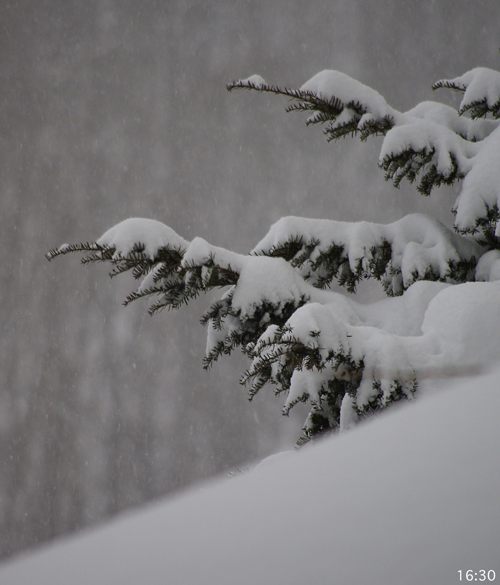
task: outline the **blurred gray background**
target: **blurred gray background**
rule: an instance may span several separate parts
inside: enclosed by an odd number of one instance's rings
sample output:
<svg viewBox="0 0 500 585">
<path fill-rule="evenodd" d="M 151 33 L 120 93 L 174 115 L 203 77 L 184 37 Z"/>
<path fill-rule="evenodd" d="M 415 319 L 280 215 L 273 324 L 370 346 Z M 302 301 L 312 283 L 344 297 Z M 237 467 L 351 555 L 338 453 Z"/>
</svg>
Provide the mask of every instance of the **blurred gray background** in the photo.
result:
<svg viewBox="0 0 500 585">
<path fill-rule="evenodd" d="M 130 216 L 152 217 L 165 222 L 188 240 L 198 236 L 241 253 L 249 251 L 282 215 L 297 215 L 345 220 L 393 221 L 412 211 L 431 213 L 451 225 L 450 208 L 457 193 L 445 188 L 425 199 L 406 186 L 395 191 L 377 168 L 379 138 L 365 144 L 347 139 L 327 146 L 319 128 L 306 129 L 303 117 L 284 113 L 285 99 L 251 92 L 226 92 L 226 82 L 258 73 L 269 82 L 296 88 L 323 68 L 338 69 L 377 89 L 397 109 L 404 110 L 427 98 L 457 104 L 457 96 L 443 91 L 434 96 L 430 84 L 441 78 L 457 76 L 476 66 L 499 68 L 500 6 L 497 0 L 311 0 L 191 0 L 2 0 L 0 7 L 0 204 L 1 208 L 0 369 L 0 558 L 98 521 L 127 508 L 174 491 L 213 474 L 244 467 L 248 462 L 293 445 L 302 425 L 301 416 L 281 417 L 282 400 L 265 387 L 251 405 L 237 379 L 247 363 L 240 355 L 223 361 L 207 374 L 201 367 L 206 333 L 197 320 L 210 301 L 204 298 L 179 311 L 148 317 L 144 302 L 125 308 L 120 304 L 133 284 L 128 276 L 111 281 L 104 266 L 81 267 L 76 256 L 47 263 L 44 252 L 63 243 L 95 240 L 110 226 Z"/>
</svg>

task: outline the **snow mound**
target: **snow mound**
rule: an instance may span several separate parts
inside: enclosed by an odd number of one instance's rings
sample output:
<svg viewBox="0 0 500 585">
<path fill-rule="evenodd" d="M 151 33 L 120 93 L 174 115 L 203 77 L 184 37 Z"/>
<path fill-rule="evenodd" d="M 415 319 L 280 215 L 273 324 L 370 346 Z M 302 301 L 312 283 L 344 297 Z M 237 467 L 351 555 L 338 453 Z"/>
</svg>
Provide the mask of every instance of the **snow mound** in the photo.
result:
<svg viewBox="0 0 500 585">
<path fill-rule="evenodd" d="M 253 585 L 257 583 L 286 583 L 292 585 L 311 582 L 334 583 L 338 585 L 402 585 L 459 583 L 458 571 L 468 569 L 494 571 L 499 577 L 500 507 L 498 503 L 500 468 L 498 461 L 500 394 L 500 371 L 454 383 L 446 390 L 423 399 L 410 407 L 387 413 L 338 437 L 307 446 L 299 452 L 273 458 L 250 472 L 123 516 L 106 525 L 19 558 L 0 567 L 1 585 L 42 585 L 135 585 L 142 582 L 151 585 Z"/>
<path fill-rule="evenodd" d="M 151 258 L 155 257 L 159 248 L 168 246 L 172 248 L 186 248 L 190 243 L 180 236 L 172 229 L 161 222 L 156 220 L 141 218 L 129 218 L 112 227 L 101 236 L 97 241 L 97 245 L 117 248 L 115 254 L 125 256 L 131 252 L 134 248 L 135 244 L 139 243 L 145 246 L 144 253 Z"/>
<path fill-rule="evenodd" d="M 248 87 L 252 86 L 256 88 L 259 88 L 267 86 L 267 85 L 265 81 L 260 75 L 255 74 L 243 80 L 240 80 L 239 83 L 241 86 Z"/>
<path fill-rule="evenodd" d="M 381 117 L 389 115 L 393 115 L 395 111 L 389 107 L 386 101 L 378 92 L 356 80 L 341 72 L 333 70 L 324 70 L 313 77 L 301 86 L 300 90 L 304 92 L 311 92 L 326 101 L 336 98 L 340 100 L 344 105 L 355 104 L 361 106 L 364 110 L 375 116 Z"/>
</svg>

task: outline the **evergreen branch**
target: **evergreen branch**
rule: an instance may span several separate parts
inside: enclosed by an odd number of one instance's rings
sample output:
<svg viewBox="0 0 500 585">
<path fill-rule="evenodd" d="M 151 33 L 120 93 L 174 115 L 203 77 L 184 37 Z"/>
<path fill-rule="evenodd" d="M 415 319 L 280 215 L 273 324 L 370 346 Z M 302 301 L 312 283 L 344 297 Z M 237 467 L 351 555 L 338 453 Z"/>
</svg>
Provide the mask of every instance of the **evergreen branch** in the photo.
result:
<svg viewBox="0 0 500 585">
<path fill-rule="evenodd" d="M 243 352 L 252 356 L 258 341 L 269 326 L 274 325 L 282 327 L 294 312 L 309 301 L 308 297 L 303 297 L 294 302 L 290 301 L 283 304 L 261 300 L 255 307 L 251 316 L 242 314 L 241 310 L 232 306 L 233 292 L 232 290 L 222 299 L 214 303 L 201 319 L 202 324 L 209 324 L 216 330 L 222 332 L 223 336 L 208 352 L 203 360 L 205 369 L 209 368 L 221 355 L 231 353 L 236 347 L 240 346 Z"/>
<path fill-rule="evenodd" d="M 145 275 L 151 269 L 155 262 L 148 257 L 144 252 L 145 247 L 141 244 L 135 244 L 133 249 L 125 256 L 119 253 L 115 253 L 109 262 L 115 266 L 109 274 L 112 278 L 127 271 L 132 270 L 133 278 L 138 279 Z"/>
<path fill-rule="evenodd" d="M 388 240 L 384 238 L 377 247 L 373 246 L 370 251 L 371 255 L 370 266 L 370 275 L 380 281 L 386 274 L 392 258 L 392 245 Z"/>
<path fill-rule="evenodd" d="M 327 101 L 322 100 L 310 92 L 303 92 L 302 94 L 305 98 L 297 97 L 292 99 L 305 99 L 306 101 L 295 102 L 285 108 L 285 113 L 296 112 L 315 112 L 314 116 L 310 117 L 307 122 L 307 124 L 321 123 L 332 120 L 335 120 L 338 115 L 343 111 L 343 107 L 341 103 L 337 98 Z M 289 95 L 285 93 L 284 95 Z"/>
<path fill-rule="evenodd" d="M 145 289 L 139 289 L 129 294 L 123 302 L 123 306 L 128 306 L 132 302 L 136 300 L 141 299 L 153 295 L 161 295 L 165 293 L 165 288 L 161 286 L 155 286 Z"/>
<path fill-rule="evenodd" d="M 313 240 L 309 243 L 305 244 L 302 236 L 292 236 L 284 242 L 270 247 L 269 249 L 262 252 L 259 254 L 271 257 L 278 257 L 282 258 L 296 266 L 299 266 L 303 263 L 296 260 L 299 253 L 303 253 L 312 246 L 314 247 L 320 243 L 319 240 Z"/>
<path fill-rule="evenodd" d="M 448 265 L 449 269 L 444 278 L 440 279 L 443 282 L 447 282 L 462 283 L 474 280 L 475 270 L 478 259 L 473 257 L 469 260 L 462 259 L 459 261 L 449 260 Z"/>
<path fill-rule="evenodd" d="M 223 355 L 230 355 L 237 347 L 242 345 L 242 337 L 244 332 L 241 330 L 233 330 L 226 335 L 223 340 L 219 341 L 203 358 L 203 368 L 208 371 L 216 360 Z"/>
<path fill-rule="evenodd" d="M 345 101 L 334 95 L 326 99 L 316 92 L 309 90 L 283 88 L 266 84 L 259 76 L 246 80 L 234 81 L 227 85 L 228 92 L 234 89 L 244 89 L 283 95 L 290 98 L 292 102 L 284 111 L 289 112 L 314 112 L 307 120 L 305 124 L 309 125 L 329 123 L 328 127 L 324 130 L 328 142 L 350 135 L 361 133 L 361 139 L 365 140 L 371 135 L 385 135 L 395 124 L 394 118 L 389 114 L 367 120 L 363 124 L 362 128 L 358 127 L 360 119 L 369 112 L 369 107 L 355 98 Z"/>
<path fill-rule="evenodd" d="M 451 89 L 456 91 L 463 92 L 468 88 L 464 83 L 459 83 L 453 80 L 439 80 L 432 85 L 432 89 L 434 90 L 443 88 L 447 89 Z"/>
<path fill-rule="evenodd" d="M 53 248 L 45 255 L 48 261 L 60 256 L 75 252 L 85 252 L 89 253 L 91 257 L 95 256 L 95 261 L 105 261 L 110 259 L 115 251 L 114 247 L 101 246 L 93 242 L 85 242 L 87 243 L 71 244 L 65 244 L 57 248 Z"/>
<path fill-rule="evenodd" d="M 429 170 L 423 174 L 417 187 L 417 191 L 422 194 L 428 196 L 433 188 L 441 186 L 443 184 L 450 186 L 456 182 L 463 179 L 466 175 L 459 168 L 459 167 L 454 156 L 450 153 L 451 164 L 449 170 L 446 174 L 439 172 L 435 164 L 429 166 Z"/>
<path fill-rule="evenodd" d="M 415 372 L 413 372 L 413 377 L 408 381 L 404 383 L 398 380 L 391 381 L 389 385 L 383 388 L 380 380 L 374 379 L 372 385 L 374 393 L 368 402 L 361 407 L 356 404 L 356 409 L 358 416 L 364 419 L 378 412 L 389 404 L 393 404 L 402 400 L 412 400 L 415 396 L 418 387 L 418 383 Z"/>
<path fill-rule="evenodd" d="M 400 295 L 414 282 L 406 272 L 406 282 L 401 272 L 401 263 L 406 247 L 414 242 L 422 249 L 422 257 L 412 259 L 416 266 L 429 264 L 426 250 L 428 245 L 424 243 L 429 233 L 449 251 L 443 256 L 434 260 L 433 265 L 442 267 L 440 273 L 420 270 L 417 280 L 439 280 L 445 282 L 456 282 L 457 277 L 462 282 L 475 278 L 467 266 L 473 266 L 481 253 L 481 247 L 468 238 L 464 240 L 438 222 L 433 222 L 423 216 L 415 217 L 419 227 L 417 231 L 411 228 L 413 221 L 411 215 L 392 224 L 387 225 L 367 224 L 365 234 L 356 228 L 356 224 L 352 224 L 325 220 L 304 220 L 298 225 L 296 218 L 282 218 L 256 248 L 254 253 L 262 255 L 281 256 L 297 269 L 303 278 L 314 287 L 321 289 L 328 287 L 335 281 L 352 293 L 356 291 L 358 284 L 365 279 L 374 278 L 380 281 L 388 296 Z M 500 217 L 492 208 L 488 225 L 490 235 L 488 247 L 498 246 L 493 239 L 496 222 Z M 456 274 L 452 277 L 444 268 L 451 259 L 456 263 Z M 399 161 L 391 161 L 393 173 L 398 172 Z M 312 233 L 321 234 L 321 240 L 309 238 Z M 437 184 L 442 178 L 435 175 L 432 180 Z M 417 241 L 407 237 L 412 232 Z M 443 179 L 450 182 L 454 177 L 450 176 Z M 411 158 L 406 165 L 413 164 Z M 425 170 L 431 170 L 429 165 Z"/>
<path fill-rule="evenodd" d="M 494 118 L 500 118 L 500 74 L 496 71 L 484 68 L 478 68 L 470 71 L 458 78 L 450 80 L 441 80 L 432 85 L 432 89 L 446 88 L 465 93 L 461 106 L 458 113 L 462 115 L 468 112 L 472 119 L 485 118 L 490 112 Z M 474 97 L 471 101 L 467 101 L 467 89 Z M 483 98 L 477 98 L 478 95 L 483 95 Z"/>
<path fill-rule="evenodd" d="M 314 110 L 314 108 L 307 108 L 310 110 L 317 111 L 314 115 L 309 117 L 306 121 L 306 125 L 308 126 L 316 124 L 321 124 L 329 122 L 333 120 L 331 114 L 319 111 Z M 303 108 L 289 106 L 286 110 L 288 112 L 297 111 Z"/>
<path fill-rule="evenodd" d="M 302 268 L 310 258 L 315 249 L 322 243 L 317 239 L 311 239 L 308 243 L 304 244 L 304 245 L 301 251 L 296 253 L 295 257 L 290 261 L 291 265 L 296 268 Z M 307 275 L 306 278 L 307 281 Z"/>
<path fill-rule="evenodd" d="M 372 118 L 365 121 L 358 129 L 361 141 L 366 141 L 368 137 L 372 135 L 379 136 L 385 136 L 389 130 L 395 126 L 395 119 L 391 116 L 384 116 L 380 118 Z"/>
<path fill-rule="evenodd" d="M 378 165 L 385 171 L 385 180 L 392 180 L 394 187 L 398 187 L 404 177 L 411 183 L 415 182 L 419 173 L 423 173 L 417 186 L 417 191 L 424 195 L 429 196 L 434 187 L 438 187 L 442 184 L 451 185 L 465 177 L 465 173 L 461 171 L 453 154 L 449 152 L 450 166 L 446 173 L 438 171 L 436 163 L 431 162 L 435 159 L 436 151 L 434 147 L 429 148 L 425 147 L 417 151 L 410 147 L 398 154 L 391 153 L 386 155 Z"/>
<path fill-rule="evenodd" d="M 500 100 L 490 106 L 486 97 L 481 100 L 477 100 L 466 104 L 458 111 L 459 115 L 463 115 L 463 114 L 468 112 L 472 119 L 486 118 L 486 117 L 490 112 L 496 119 L 500 117 Z"/>
<path fill-rule="evenodd" d="M 323 134 L 327 137 L 327 142 L 329 142 L 343 138 L 349 135 L 353 136 L 357 134 L 358 130 L 358 124 L 360 117 L 354 117 L 349 121 L 344 123 L 338 124 L 333 123 L 323 130 Z"/>
<path fill-rule="evenodd" d="M 161 311 L 166 308 L 169 309 L 177 309 L 198 297 L 201 291 L 199 290 L 188 290 L 183 280 L 178 279 L 163 285 L 161 292 L 162 299 L 159 300 L 151 305 L 148 310 L 148 314 L 152 316 L 156 313 Z"/>
<path fill-rule="evenodd" d="M 334 97 L 327 100 L 320 97 L 313 92 L 287 88 L 283 88 L 266 84 L 259 84 L 248 81 L 239 81 L 230 82 L 226 87 L 229 92 L 235 89 L 241 89 L 254 90 L 260 92 L 271 93 L 288 97 L 298 102 L 293 104 L 286 109 L 287 112 L 300 111 L 318 111 L 330 117 L 327 119 L 333 119 L 339 115 L 343 110 L 344 106 L 338 98 Z"/>
<path fill-rule="evenodd" d="M 213 328 L 220 331 L 223 329 L 223 321 L 228 315 L 237 316 L 232 307 L 231 303 L 234 291 L 231 291 L 225 295 L 224 298 L 213 303 L 207 311 L 205 311 L 200 319 L 200 323 L 204 326 L 210 322 Z"/>
<path fill-rule="evenodd" d="M 340 345 L 336 350 L 330 349 L 324 358 L 323 356 L 327 349 L 312 341 L 306 343 L 293 335 L 290 327 L 285 326 L 279 329 L 272 339 L 259 340 L 251 353 L 254 359 L 250 368 L 245 371 L 240 380 L 241 385 L 251 382 L 250 393 L 252 398 L 266 382 L 281 383 L 281 391 L 286 390 L 290 387 L 291 372 L 303 369 L 321 371 L 330 366 L 333 371 L 347 375 L 352 379 L 361 380 L 362 364 L 355 362 L 352 358 L 351 350 L 345 351 Z M 279 363 L 277 379 L 273 379 L 272 373 L 274 364 Z M 310 336 L 313 340 L 321 337 L 321 331 L 311 331 Z"/>
<path fill-rule="evenodd" d="M 497 223 L 500 222 L 500 211 L 498 205 L 489 205 L 485 203 L 486 212 L 483 216 L 476 218 L 475 226 L 457 230 L 461 235 L 475 235 L 481 230 L 482 236 L 476 238 L 480 244 L 488 249 L 500 249 L 500 238 L 496 235 Z M 456 214 L 456 209 L 451 210 Z"/>
<path fill-rule="evenodd" d="M 319 253 L 314 261 L 310 261 L 311 274 L 308 276 L 308 280 L 315 286 L 319 288 L 324 288 L 330 285 L 331 281 L 338 276 L 340 271 L 339 283 L 343 286 L 351 284 L 351 277 L 354 276 L 350 270 L 341 271 L 343 267 L 348 268 L 348 258 L 345 252 L 345 247 L 336 243 L 332 243 L 327 249 L 323 250 Z M 306 260 L 304 253 L 304 261 Z"/>
</svg>

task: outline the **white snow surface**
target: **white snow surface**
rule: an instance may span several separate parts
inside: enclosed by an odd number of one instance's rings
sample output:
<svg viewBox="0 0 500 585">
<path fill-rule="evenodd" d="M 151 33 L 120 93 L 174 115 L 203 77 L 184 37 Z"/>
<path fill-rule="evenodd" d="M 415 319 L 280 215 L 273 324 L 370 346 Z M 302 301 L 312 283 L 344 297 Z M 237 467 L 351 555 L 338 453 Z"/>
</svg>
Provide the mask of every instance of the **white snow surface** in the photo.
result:
<svg viewBox="0 0 500 585">
<path fill-rule="evenodd" d="M 441 382 L 440 391 L 429 393 L 416 403 L 379 416 L 340 435 L 267 460 L 248 473 L 229 479 L 220 479 L 179 496 L 127 513 L 104 525 L 21 556 L 0 566 L 1 585 L 138 585 L 231 585 L 329 583 L 340 585 L 410 585 L 459 583 L 458 570 L 493 571 L 500 576 L 500 463 L 498 458 L 500 397 L 500 370 L 472 378 Z"/>
<path fill-rule="evenodd" d="M 291 267 L 284 259 L 279 258 L 257 257 L 248 256 L 241 271 L 233 298 L 232 304 L 235 309 L 240 310 L 244 316 L 252 317 L 255 311 L 255 307 L 263 301 L 282 307 L 287 303 L 298 303 L 302 297 L 314 292 L 313 288 L 305 282 L 298 272 Z"/>
<path fill-rule="evenodd" d="M 132 251 L 134 244 L 139 243 L 145 246 L 144 253 L 151 258 L 154 258 L 159 248 L 166 246 L 173 248 L 187 248 L 189 242 L 180 236 L 171 228 L 159 221 L 150 219 L 140 218 L 129 218 L 112 227 L 108 230 L 97 240 L 97 244 L 102 246 L 115 247 L 117 255 L 125 256 Z"/>
<path fill-rule="evenodd" d="M 475 277 L 477 281 L 491 281 L 491 282 L 500 280 L 500 250 L 491 250 L 483 255 L 476 266 Z"/>
</svg>

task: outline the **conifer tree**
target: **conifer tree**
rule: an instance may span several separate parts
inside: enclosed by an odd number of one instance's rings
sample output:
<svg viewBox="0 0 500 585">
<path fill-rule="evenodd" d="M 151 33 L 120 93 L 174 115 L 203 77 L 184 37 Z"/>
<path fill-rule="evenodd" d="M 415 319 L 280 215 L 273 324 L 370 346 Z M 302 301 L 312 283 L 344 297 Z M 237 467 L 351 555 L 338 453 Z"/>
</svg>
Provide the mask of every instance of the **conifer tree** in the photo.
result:
<svg viewBox="0 0 500 585">
<path fill-rule="evenodd" d="M 321 125 L 327 141 L 357 135 L 363 142 L 373 136 L 384 136 L 378 165 L 396 188 L 406 178 L 422 195 L 429 196 L 434 188 L 463 181 L 453 209 L 454 231 L 424 214 L 411 214 L 391 224 L 358 223 L 286 217 L 277 222 L 251 252 L 245 256 L 211 245 L 200 237 L 189 242 L 162 223 L 152 219 L 132 218 L 119 223 L 94 242 L 60 246 L 46 255 L 50 259 L 73 252 L 83 253 L 83 264 L 105 262 L 111 264 L 111 277 L 130 271 L 141 284 L 124 300 L 126 305 L 140 298 L 151 298 L 150 313 L 179 307 L 213 288 L 225 288 L 221 298 L 210 306 L 200 320 L 209 329 L 204 368 L 209 368 L 222 356 L 238 348 L 251 360 L 240 381 L 248 387 L 250 399 L 268 382 L 285 395 L 284 414 L 300 401 L 311 407 L 304 428 L 306 439 L 325 431 L 349 428 L 358 420 L 401 400 L 411 400 L 417 395 L 419 378 L 470 373 L 500 356 L 500 128 L 500 73 L 480 67 L 454 79 L 437 81 L 432 89 L 451 89 L 464 94 L 458 111 L 441 103 L 425 101 L 404 114 L 392 108 L 378 92 L 337 71 L 322 71 L 296 90 L 270 85 L 257 75 L 228 85 L 228 90 L 242 89 L 275 94 L 289 98 L 288 112 L 306 112 L 308 125 Z M 388 298 L 373 304 L 360 304 L 353 297 L 360 281 L 371 278 L 379 280 Z M 347 289 L 345 295 L 329 289 L 334 281 Z"/>
</svg>

